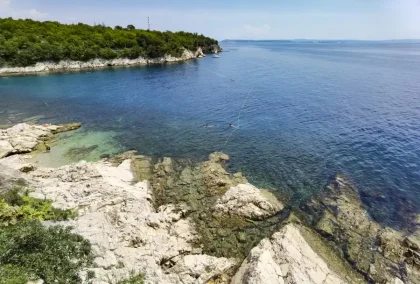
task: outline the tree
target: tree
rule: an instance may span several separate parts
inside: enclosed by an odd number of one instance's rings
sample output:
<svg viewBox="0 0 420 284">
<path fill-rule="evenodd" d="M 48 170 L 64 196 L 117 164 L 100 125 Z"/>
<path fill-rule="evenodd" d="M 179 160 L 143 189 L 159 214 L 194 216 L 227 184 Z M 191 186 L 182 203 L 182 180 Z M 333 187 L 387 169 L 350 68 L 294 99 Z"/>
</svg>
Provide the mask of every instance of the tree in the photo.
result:
<svg viewBox="0 0 420 284">
<path fill-rule="evenodd" d="M 112 28 L 96 24 L 92 26 L 81 23 L 68 25 L 50 21 L 42 22 L 31 20 L 15 20 L 11 18 L 0 18 L 0 66 L 29 66 L 41 61 L 49 61 L 72 60 L 85 61 L 95 58 L 101 58 L 110 59 L 119 57 L 126 58 L 136 58 L 140 56 L 153 58 L 169 54 L 178 57 L 184 49 L 195 50 L 200 46 L 205 51 L 210 51 L 213 44 L 218 44 L 216 40 L 200 35 L 186 32 L 154 31 L 141 30 L 130 24 L 125 28 L 118 25 Z"/>
</svg>

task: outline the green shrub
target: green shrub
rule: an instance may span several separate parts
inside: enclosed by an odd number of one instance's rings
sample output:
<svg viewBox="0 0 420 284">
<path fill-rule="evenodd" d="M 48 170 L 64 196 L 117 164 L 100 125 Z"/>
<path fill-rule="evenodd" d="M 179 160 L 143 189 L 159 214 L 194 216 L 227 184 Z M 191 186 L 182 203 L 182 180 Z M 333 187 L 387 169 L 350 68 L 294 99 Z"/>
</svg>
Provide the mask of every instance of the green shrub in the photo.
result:
<svg viewBox="0 0 420 284">
<path fill-rule="evenodd" d="M 30 20 L 15 20 L 11 18 L 0 18 L 0 65 L 17 66 L 28 66 L 40 61 L 78 60 L 83 61 L 98 57 L 108 59 L 123 57 L 136 58 L 139 54 L 150 57 L 157 57 L 167 54 L 177 56 L 181 55 L 183 49 L 195 50 L 199 47 L 208 52 L 213 44 L 218 44 L 217 40 L 195 33 L 166 31 L 162 32 L 136 29 L 132 24 L 125 29 L 118 25 L 114 29 L 101 25 L 90 26 L 81 23 L 69 25 L 48 21 L 42 22 Z"/>
<path fill-rule="evenodd" d="M 30 280 L 26 271 L 23 267 L 10 264 L 8 264 L 4 265 L 0 264 L 0 284 L 21 284 L 26 283 Z"/>
<path fill-rule="evenodd" d="M 21 193 L 21 189 L 14 189 L 0 196 L 0 225 L 7 226 L 16 224 L 19 220 L 37 220 L 41 221 L 46 220 L 65 220 L 73 218 L 77 215 L 75 211 L 57 209 L 52 206 L 52 201 L 48 200 L 41 200 L 30 197 L 27 192 Z"/>
<path fill-rule="evenodd" d="M 14 225 L 6 227 L 0 227 L 0 283 L 5 283 L 9 284 L 16 283 L 26 283 L 28 279 L 42 279 L 46 284 L 51 283 L 81 283 L 77 273 L 83 268 L 92 264 L 93 258 L 90 245 L 88 241 L 84 240 L 81 236 L 71 233 L 71 228 L 65 228 L 61 226 L 44 227 L 39 221 L 23 221 Z"/>
<path fill-rule="evenodd" d="M 0 200 L 0 226 L 7 226 L 16 224 L 18 220 L 18 213 L 16 208 L 12 206 L 11 206 L 6 202 L 4 200 Z"/>
</svg>

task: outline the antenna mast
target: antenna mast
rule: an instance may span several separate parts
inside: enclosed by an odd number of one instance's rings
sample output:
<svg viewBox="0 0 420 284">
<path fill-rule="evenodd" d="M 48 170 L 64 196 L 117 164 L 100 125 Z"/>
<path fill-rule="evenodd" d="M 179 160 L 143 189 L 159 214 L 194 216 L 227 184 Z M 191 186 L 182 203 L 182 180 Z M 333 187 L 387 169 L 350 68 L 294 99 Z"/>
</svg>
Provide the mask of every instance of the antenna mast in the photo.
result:
<svg viewBox="0 0 420 284">
<path fill-rule="evenodd" d="M 150 32 L 150 18 L 148 16 L 148 29 Z"/>
</svg>

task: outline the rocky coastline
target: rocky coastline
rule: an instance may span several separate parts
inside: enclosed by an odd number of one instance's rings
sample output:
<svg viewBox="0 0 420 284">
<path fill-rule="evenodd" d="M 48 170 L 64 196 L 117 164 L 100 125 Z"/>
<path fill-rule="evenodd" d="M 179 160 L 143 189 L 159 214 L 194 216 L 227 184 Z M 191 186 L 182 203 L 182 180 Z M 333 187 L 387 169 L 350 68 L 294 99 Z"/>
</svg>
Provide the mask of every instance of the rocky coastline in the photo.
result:
<svg viewBox="0 0 420 284">
<path fill-rule="evenodd" d="M 53 125 L 39 125 L 20 124 L 0 131 L 0 194 L 9 191 L 18 183 L 27 189 L 31 198 L 51 201 L 54 208 L 77 211 L 77 218 L 58 222 L 44 221 L 45 226 L 63 225 L 72 227 L 73 231 L 90 242 L 94 256 L 93 264 L 79 271 L 80 283 L 120 283 L 134 274 L 142 274 L 144 283 L 318 283 L 378 283 L 397 284 L 420 283 L 420 217 L 409 231 L 405 232 L 383 227 L 371 219 L 360 200 L 357 190 L 345 177 L 338 175 L 322 193 L 296 209 L 290 209 L 284 200 L 280 200 L 271 193 L 251 185 L 241 173 L 230 174 L 224 169 L 229 157 L 222 153 L 212 153 L 207 161 L 197 164 L 187 160 L 170 158 L 154 159 L 132 151 L 96 162 L 83 161 L 57 168 L 47 168 L 32 164 L 24 153 L 42 150 L 55 133 L 77 129 L 81 124 Z M 41 279 L 30 279 L 42 283 Z"/>
<path fill-rule="evenodd" d="M 162 57 L 154 58 L 147 58 L 141 57 L 133 59 L 126 58 L 106 59 L 97 59 L 86 61 L 88 62 L 81 61 L 63 60 L 59 62 L 40 62 L 33 66 L 21 67 L 0 67 L 0 76 L 22 75 L 39 74 L 45 73 L 66 72 L 85 70 L 90 70 L 114 67 L 125 67 L 145 65 L 160 64 L 183 61 L 192 59 L 205 57 L 205 54 L 201 48 L 198 48 L 195 52 L 190 50 L 184 49 L 182 56 L 176 57 L 170 55 L 166 55 Z M 221 51 L 220 47 L 213 47 L 216 51 Z"/>
</svg>

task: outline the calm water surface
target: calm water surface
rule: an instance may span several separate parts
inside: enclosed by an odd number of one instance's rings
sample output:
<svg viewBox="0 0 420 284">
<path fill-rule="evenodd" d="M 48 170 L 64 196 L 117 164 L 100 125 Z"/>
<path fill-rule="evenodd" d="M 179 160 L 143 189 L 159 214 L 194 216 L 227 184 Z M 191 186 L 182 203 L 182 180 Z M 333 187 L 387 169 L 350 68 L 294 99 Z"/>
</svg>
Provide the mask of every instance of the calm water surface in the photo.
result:
<svg viewBox="0 0 420 284">
<path fill-rule="evenodd" d="M 15 123 L 36 116 L 41 116 L 41 122 L 58 122 L 81 121 L 85 127 L 77 133 L 78 147 L 89 147 L 91 157 L 133 149 L 146 155 L 184 157 L 202 160 L 211 152 L 222 150 L 232 156 L 230 167 L 233 171 L 242 171 L 254 184 L 275 190 L 278 194 L 290 196 L 296 204 L 322 189 L 336 173 L 344 173 L 357 184 L 372 215 L 385 224 L 396 225 L 406 213 L 420 213 L 420 44 L 358 43 L 328 44 L 264 42 L 248 43 L 227 43 L 218 60 L 210 57 L 182 64 L 105 70 L 101 71 L 40 76 L 0 78 L 0 124 Z M 240 127 L 232 135 L 229 123 Z"/>
</svg>

